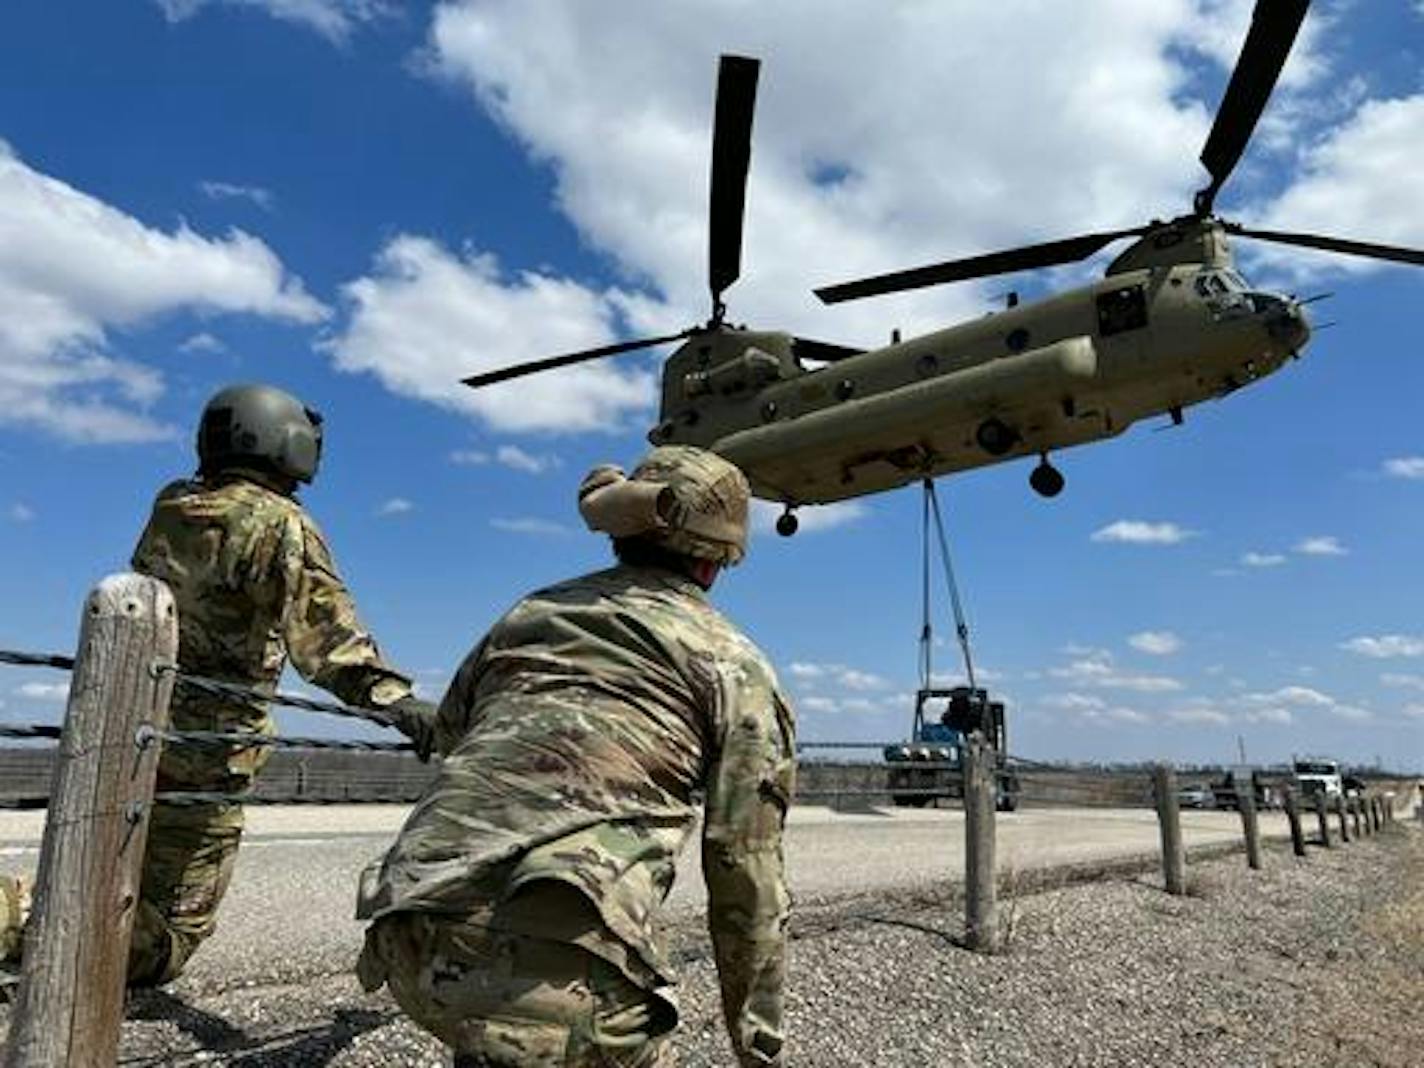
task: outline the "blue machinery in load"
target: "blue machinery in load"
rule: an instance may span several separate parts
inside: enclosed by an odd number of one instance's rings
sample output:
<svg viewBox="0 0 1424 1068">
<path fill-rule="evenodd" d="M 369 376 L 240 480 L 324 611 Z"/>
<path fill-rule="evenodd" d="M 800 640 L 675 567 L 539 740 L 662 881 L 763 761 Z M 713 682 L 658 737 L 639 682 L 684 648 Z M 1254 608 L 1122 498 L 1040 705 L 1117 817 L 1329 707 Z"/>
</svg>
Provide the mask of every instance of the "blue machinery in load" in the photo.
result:
<svg viewBox="0 0 1424 1068">
<path fill-rule="evenodd" d="M 990 700 L 986 690 L 976 687 L 967 625 L 961 605 L 933 482 L 927 478 L 923 483 L 922 624 L 920 639 L 920 674 L 910 738 L 904 745 L 884 747 L 888 784 L 893 801 L 897 806 L 923 806 L 940 798 L 963 798 L 963 749 L 968 735 L 978 731 L 996 754 L 996 807 L 1001 811 L 1013 811 L 1018 806 L 1019 782 L 1007 769 L 1007 742 L 1003 702 Z M 932 519 L 954 615 L 968 685 L 945 688 L 933 686 L 930 560 L 931 549 L 930 528 Z"/>
</svg>

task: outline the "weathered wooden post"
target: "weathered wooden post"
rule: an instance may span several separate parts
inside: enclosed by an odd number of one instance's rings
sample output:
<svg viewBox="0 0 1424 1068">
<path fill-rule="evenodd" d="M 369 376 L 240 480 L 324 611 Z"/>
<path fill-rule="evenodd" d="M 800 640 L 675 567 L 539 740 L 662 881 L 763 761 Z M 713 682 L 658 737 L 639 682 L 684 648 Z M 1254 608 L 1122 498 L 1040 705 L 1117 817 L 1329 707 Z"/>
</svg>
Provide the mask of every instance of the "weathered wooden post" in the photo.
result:
<svg viewBox="0 0 1424 1068">
<path fill-rule="evenodd" d="M 1170 765 L 1163 763 L 1154 767 L 1153 780 L 1162 849 L 1162 859 L 1165 888 L 1169 894 L 1180 896 L 1186 893 L 1185 866 L 1185 853 L 1182 835 L 1175 772 Z"/>
<path fill-rule="evenodd" d="M 58 1068 L 115 1064 L 123 1009 L 129 942 L 137 898 L 159 747 L 141 729 L 166 727 L 173 675 L 156 668 L 176 662 L 177 622 L 173 599 L 164 583 L 132 573 L 105 577 L 86 599 L 63 732 L 59 743 L 39 861 L 34 908 L 26 933 L 22 971 L 4 1063 L 5 1068 Z"/>
<path fill-rule="evenodd" d="M 1341 841 L 1347 843 L 1351 841 L 1351 836 L 1348 824 L 1346 808 L 1346 800 L 1342 794 L 1338 794 L 1335 799 L 1336 809 L 1338 817 Z"/>
<path fill-rule="evenodd" d="M 1296 799 L 1295 792 L 1290 785 L 1285 785 L 1282 789 L 1282 799 L 1289 826 L 1294 854 L 1300 857 L 1306 856 L 1306 846 Z"/>
<path fill-rule="evenodd" d="M 1248 779 L 1244 785 L 1244 791 L 1238 778 L 1236 788 L 1236 795 L 1243 826 L 1247 858 L 1249 868 L 1256 870 L 1261 869 L 1261 858 L 1259 828 L 1255 803 L 1253 780 Z"/>
<path fill-rule="evenodd" d="M 1354 836 L 1358 839 L 1363 837 L 1362 824 L 1360 811 L 1361 809 L 1361 801 L 1359 797 L 1350 798 L 1349 806 L 1353 827 Z"/>
<path fill-rule="evenodd" d="M 1320 840 L 1323 847 L 1327 848 L 1333 848 L 1329 824 L 1327 808 L 1327 799 L 1325 794 L 1322 790 L 1314 794 L 1314 806 L 1317 817 Z"/>
<path fill-rule="evenodd" d="M 966 941 L 970 948 L 980 952 L 993 953 L 998 947 L 995 854 L 995 777 L 994 754 L 977 731 L 968 737 L 964 746 L 964 796 L 966 848 Z"/>
</svg>

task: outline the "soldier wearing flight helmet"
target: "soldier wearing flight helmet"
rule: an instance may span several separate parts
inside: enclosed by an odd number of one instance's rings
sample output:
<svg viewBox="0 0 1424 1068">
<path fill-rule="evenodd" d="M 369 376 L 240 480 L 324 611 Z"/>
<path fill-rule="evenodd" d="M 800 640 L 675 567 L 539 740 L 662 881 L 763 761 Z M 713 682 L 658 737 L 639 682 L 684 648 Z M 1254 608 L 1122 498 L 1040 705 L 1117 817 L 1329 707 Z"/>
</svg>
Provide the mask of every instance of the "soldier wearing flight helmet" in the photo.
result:
<svg viewBox="0 0 1424 1068">
<path fill-rule="evenodd" d="M 705 793 L 702 846 L 711 930 L 726 1020 L 738 1064 L 784 1064 L 783 991 L 788 900 L 781 834 L 794 778 L 794 723 L 765 656 L 705 599 L 721 568 L 739 562 L 745 549 L 749 491 L 741 471 L 711 452 L 675 445 L 654 449 L 628 478 L 616 467 L 594 468 L 580 487 L 580 511 L 590 528 L 611 535 L 618 565 L 532 593 L 497 622 L 461 666 L 438 710 L 435 743 L 445 760 L 386 857 L 364 874 L 357 914 L 373 920 L 357 972 L 368 990 L 386 984 L 409 1016 L 455 1050 L 457 1066 L 652 1066 L 666 1064 L 677 1012 L 671 991 L 675 978 L 654 922 L 673 881 L 676 861 L 695 825 L 694 794 Z"/>
<path fill-rule="evenodd" d="M 416 741 L 417 749 L 428 755 L 433 708 L 412 696 L 411 682 L 382 658 L 333 562 L 325 537 L 295 497 L 298 486 L 315 478 L 322 448 L 322 417 L 285 391 L 264 385 L 241 385 L 220 390 L 203 410 L 197 437 L 199 468 L 195 478 L 176 481 L 160 491 L 131 561 L 135 570 L 166 581 L 175 596 L 179 622 L 179 667 L 183 672 L 227 681 L 271 694 L 288 660 L 303 677 L 351 704 L 377 709 Z M 244 822 L 241 804 L 216 802 L 179 806 L 156 804 L 151 818 L 129 964 L 129 983 L 148 986 L 173 980 L 216 924 L 216 911 L 231 878 Z M 238 794 L 249 788 L 270 754 L 270 746 L 194 747 L 165 746 L 158 769 L 158 789 Z M 273 734 L 274 724 L 264 702 L 212 696 L 178 686 L 171 707 L 172 729 Z"/>
</svg>

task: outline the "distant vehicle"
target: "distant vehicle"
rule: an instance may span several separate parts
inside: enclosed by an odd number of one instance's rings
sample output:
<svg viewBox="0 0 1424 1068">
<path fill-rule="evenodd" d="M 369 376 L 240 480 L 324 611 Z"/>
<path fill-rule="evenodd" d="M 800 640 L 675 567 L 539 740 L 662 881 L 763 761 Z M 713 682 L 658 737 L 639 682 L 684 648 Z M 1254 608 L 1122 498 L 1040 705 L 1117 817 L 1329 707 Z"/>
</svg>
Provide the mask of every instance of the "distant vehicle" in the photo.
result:
<svg viewBox="0 0 1424 1068">
<path fill-rule="evenodd" d="M 1190 784 L 1180 788 L 1178 792 L 1178 803 L 1180 807 L 1204 809 L 1216 807 L 1215 797 L 1211 788 L 1205 784 Z"/>
<path fill-rule="evenodd" d="M 1211 785 L 1215 807 L 1222 809 L 1239 809 L 1239 796 L 1249 790 L 1257 809 L 1279 807 L 1280 801 L 1276 789 L 1264 781 L 1261 775 L 1254 767 L 1247 765 L 1237 765 L 1227 769 L 1223 776 Z"/>
<path fill-rule="evenodd" d="M 1293 767 L 1296 786 L 1303 798 L 1312 798 L 1318 794 L 1322 794 L 1328 799 L 1342 795 L 1343 785 L 1339 765 L 1336 761 L 1320 759 L 1320 760 L 1296 760 Z"/>
</svg>

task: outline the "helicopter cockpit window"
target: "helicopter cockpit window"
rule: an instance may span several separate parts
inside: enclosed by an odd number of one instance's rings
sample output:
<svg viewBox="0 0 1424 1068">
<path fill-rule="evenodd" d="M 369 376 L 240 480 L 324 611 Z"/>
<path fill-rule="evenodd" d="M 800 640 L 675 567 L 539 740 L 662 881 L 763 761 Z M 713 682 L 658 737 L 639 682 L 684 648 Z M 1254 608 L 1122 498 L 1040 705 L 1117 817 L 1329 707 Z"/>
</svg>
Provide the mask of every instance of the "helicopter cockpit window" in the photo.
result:
<svg viewBox="0 0 1424 1068">
<path fill-rule="evenodd" d="M 1218 269 L 1202 271 L 1194 279 L 1195 291 L 1202 297 L 1218 316 L 1227 315 L 1237 315 L 1250 310 L 1251 304 L 1246 283 L 1235 271 Z"/>
<path fill-rule="evenodd" d="M 1147 308 L 1144 288 L 1140 285 L 1133 285 L 1101 294 L 1097 297 L 1097 310 L 1100 336 L 1107 336 L 1147 326 Z"/>
</svg>

